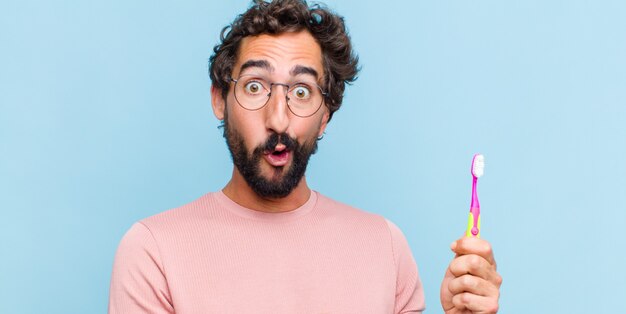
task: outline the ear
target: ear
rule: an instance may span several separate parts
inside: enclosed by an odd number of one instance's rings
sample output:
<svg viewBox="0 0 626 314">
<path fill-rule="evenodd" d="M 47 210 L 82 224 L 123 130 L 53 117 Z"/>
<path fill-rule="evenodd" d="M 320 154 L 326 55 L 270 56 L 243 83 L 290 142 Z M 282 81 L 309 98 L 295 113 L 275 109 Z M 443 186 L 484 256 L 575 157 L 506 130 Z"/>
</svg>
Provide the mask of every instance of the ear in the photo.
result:
<svg viewBox="0 0 626 314">
<path fill-rule="evenodd" d="M 321 122 L 320 129 L 318 134 L 318 138 L 323 136 L 325 129 L 327 126 L 330 115 L 328 108 L 324 106 L 324 111 Z"/>
<path fill-rule="evenodd" d="M 223 97 L 222 96 L 222 91 L 219 89 L 214 85 L 212 85 L 211 88 L 211 101 L 214 115 L 215 115 L 218 120 L 223 120 L 224 118 L 224 113 L 226 109 L 225 106 L 225 101 Z"/>
</svg>

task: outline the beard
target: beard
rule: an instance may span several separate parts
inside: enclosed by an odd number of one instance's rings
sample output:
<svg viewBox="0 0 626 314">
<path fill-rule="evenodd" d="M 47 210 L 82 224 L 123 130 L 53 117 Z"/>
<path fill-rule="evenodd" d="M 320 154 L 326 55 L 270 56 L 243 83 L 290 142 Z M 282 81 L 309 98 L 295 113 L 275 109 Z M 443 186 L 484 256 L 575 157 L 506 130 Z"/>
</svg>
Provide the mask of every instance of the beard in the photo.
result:
<svg viewBox="0 0 626 314">
<path fill-rule="evenodd" d="M 259 145 L 249 154 L 246 148 L 244 138 L 235 128 L 231 128 L 228 123 L 228 118 L 226 114 L 223 121 L 224 135 L 234 164 L 252 190 L 258 195 L 265 198 L 281 198 L 285 197 L 291 193 L 301 180 L 304 175 L 311 155 L 317 151 L 317 138 L 309 140 L 302 144 L 285 133 L 280 134 L 276 133 L 272 133 L 263 144 Z M 261 174 L 261 160 L 266 152 L 274 152 L 275 146 L 280 143 L 285 144 L 285 149 L 291 152 L 292 156 L 292 163 L 284 166 L 271 166 L 272 172 L 270 179 L 265 177 Z"/>
</svg>

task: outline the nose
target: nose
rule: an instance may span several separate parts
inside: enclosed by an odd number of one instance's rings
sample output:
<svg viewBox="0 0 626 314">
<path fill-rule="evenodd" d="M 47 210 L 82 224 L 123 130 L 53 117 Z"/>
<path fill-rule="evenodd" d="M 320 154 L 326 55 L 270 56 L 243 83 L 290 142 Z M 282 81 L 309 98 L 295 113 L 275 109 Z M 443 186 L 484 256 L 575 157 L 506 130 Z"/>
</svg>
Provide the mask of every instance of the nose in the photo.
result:
<svg viewBox="0 0 626 314">
<path fill-rule="evenodd" d="M 271 130 L 279 134 L 285 133 L 289 126 L 289 110 L 287 102 L 287 95 L 288 85 L 278 83 L 274 83 L 270 88 L 270 94 L 266 108 L 266 127 Z"/>
</svg>

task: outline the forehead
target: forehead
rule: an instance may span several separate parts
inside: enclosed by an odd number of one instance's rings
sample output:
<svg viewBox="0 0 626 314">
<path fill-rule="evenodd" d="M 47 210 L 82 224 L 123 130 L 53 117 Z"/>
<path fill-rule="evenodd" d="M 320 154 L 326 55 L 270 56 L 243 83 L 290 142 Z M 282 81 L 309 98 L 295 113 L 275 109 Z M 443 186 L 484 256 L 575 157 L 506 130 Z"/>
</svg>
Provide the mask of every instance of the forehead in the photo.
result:
<svg viewBox="0 0 626 314">
<path fill-rule="evenodd" d="M 239 75 L 242 65 L 248 63 L 252 60 L 261 61 L 266 61 L 270 66 L 270 70 L 278 76 L 288 76 L 290 72 L 297 67 L 309 67 L 314 69 L 322 76 L 323 72 L 321 48 L 313 36 L 307 31 L 302 31 L 298 32 L 290 32 L 277 35 L 261 34 L 263 35 L 245 37 L 242 41 L 239 48 L 237 60 L 233 69 L 233 76 Z"/>
</svg>

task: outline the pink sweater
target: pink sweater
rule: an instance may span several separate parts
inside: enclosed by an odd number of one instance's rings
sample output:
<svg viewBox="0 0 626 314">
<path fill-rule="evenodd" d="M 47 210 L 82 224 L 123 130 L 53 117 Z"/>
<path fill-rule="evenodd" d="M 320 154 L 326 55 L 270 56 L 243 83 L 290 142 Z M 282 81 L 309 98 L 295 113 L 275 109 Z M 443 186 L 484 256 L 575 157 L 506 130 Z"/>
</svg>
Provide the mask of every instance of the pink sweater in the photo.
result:
<svg viewBox="0 0 626 314">
<path fill-rule="evenodd" d="M 416 265 L 406 240 L 397 226 L 380 216 L 362 211 L 337 202 L 314 192 L 302 207 L 286 213 L 267 213 L 251 210 L 238 205 L 221 192 L 208 194 L 189 204 L 145 219 L 133 225 L 123 238 L 116 254 L 111 280 L 109 314 L 164 313 L 190 314 L 223 313 L 419 313 L 424 309 L 424 296 Z"/>
</svg>

